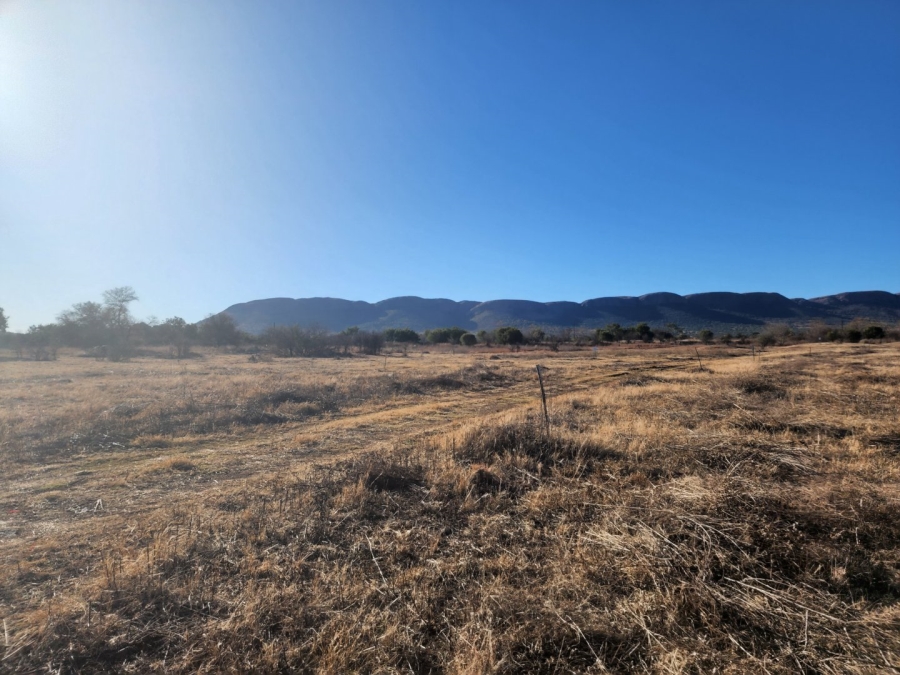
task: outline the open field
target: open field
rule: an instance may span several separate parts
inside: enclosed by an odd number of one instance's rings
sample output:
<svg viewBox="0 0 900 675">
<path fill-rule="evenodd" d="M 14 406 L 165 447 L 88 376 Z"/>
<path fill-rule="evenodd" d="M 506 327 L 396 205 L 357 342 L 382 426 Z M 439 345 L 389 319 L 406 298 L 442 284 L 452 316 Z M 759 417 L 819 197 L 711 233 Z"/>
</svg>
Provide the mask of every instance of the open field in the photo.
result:
<svg viewBox="0 0 900 675">
<path fill-rule="evenodd" d="M 114 364 L 63 353 L 57 362 L 0 361 L 0 616 L 3 620 L 0 672 L 76 672 L 749 673 L 888 673 L 900 670 L 900 344 L 823 345 L 776 348 L 755 357 L 740 347 L 701 347 L 702 370 L 691 347 L 631 346 L 569 352 L 412 352 L 407 356 L 248 361 L 247 356 L 211 353 L 186 361 L 146 358 Z M 551 427 L 544 427 L 535 368 L 545 364 Z"/>
</svg>

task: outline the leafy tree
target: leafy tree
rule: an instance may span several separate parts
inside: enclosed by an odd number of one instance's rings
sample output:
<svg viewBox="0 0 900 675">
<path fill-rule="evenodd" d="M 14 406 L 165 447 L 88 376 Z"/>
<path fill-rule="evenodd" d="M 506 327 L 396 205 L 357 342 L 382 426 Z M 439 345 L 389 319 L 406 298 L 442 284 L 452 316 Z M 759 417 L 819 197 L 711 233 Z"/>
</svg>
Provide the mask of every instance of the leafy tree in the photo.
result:
<svg viewBox="0 0 900 675">
<path fill-rule="evenodd" d="M 384 339 L 389 342 L 406 343 L 417 343 L 421 340 L 419 334 L 414 330 L 407 328 L 391 328 L 384 331 Z"/>
<path fill-rule="evenodd" d="M 204 344 L 219 347 L 226 345 L 239 345 L 243 337 L 234 320 L 230 315 L 224 313 L 220 313 L 215 315 L 210 315 L 199 324 L 199 335 L 201 340 Z"/>
<path fill-rule="evenodd" d="M 469 347 L 473 346 L 479 342 L 475 334 L 470 333 L 466 333 L 461 336 L 460 341 L 462 345 Z"/>
<path fill-rule="evenodd" d="M 450 343 L 459 345 L 460 337 L 468 331 L 455 326 L 450 328 L 439 328 L 431 330 L 425 332 L 425 339 L 434 344 Z"/>
<path fill-rule="evenodd" d="M 639 339 L 645 342 L 652 342 L 654 336 L 653 332 L 648 324 L 643 322 L 635 326 L 634 330 L 638 335 Z"/>
<path fill-rule="evenodd" d="M 0 333 L 4 333 L 7 331 L 8 323 L 8 319 L 2 307 L 0 307 Z"/>
<path fill-rule="evenodd" d="M 865 328 L 862 332 L 864 338 L 872 340 L 881 339 L 885 338 L 885 333 L 884 329 L 880 326 L 876 325 L 872 325 Z"/>
<path fill-rule="evenodd" d="M 619 323 L 609 323 L 606 327 L 601 330 L 601 337 L 604 333 L 613 337 L 610 339 L 603 338 L 603 340 L 608 342 L 621 341 L 625 336 L 626 331 Z"/>
<path fill-rule="evenodd" d="M 524 336 L 518 328 L 508 326 L 499 328 L 495 332 L 497 342 L 500 344 L 509 345 L 520 345 L 524 343 Z"/>
<path fill-rule="evenodd" d="M 761 350 L 774 345 L 777 343 L 777 338 L 772 333 L 768 332 L 763 332 L 757 336 L 756 340 Z"/>
<path fill-rule="evenodd" d="M 863 335 L 862 331 L 854 328 L 846 330 L 846 338 L 848 342 L 854 343 L 858 343 L 862 339 Z"/>
<path fill-rule="evenodd" d="M 610 343 L 616 341 L 616 334 L 610 330 L 606 329 L 601 329 L 597 328 L 596 331 L 596 338 L 598 342 L 605 342 Z"/>
<path fill-rule="evenodd" d="M 704 329 L 698 332 L 698 337 L 703 344 L 707 344 L 711 343 L 714 337 L 714 332 L 708 329 Z"/>
<path fill-rule="evenodd" d="M 491 345 L 492 341 L 492 337 L 490 333 L 483 329 L 478 331 L 476 335 L 478 341 L 489 346 Z"/>
</svg>

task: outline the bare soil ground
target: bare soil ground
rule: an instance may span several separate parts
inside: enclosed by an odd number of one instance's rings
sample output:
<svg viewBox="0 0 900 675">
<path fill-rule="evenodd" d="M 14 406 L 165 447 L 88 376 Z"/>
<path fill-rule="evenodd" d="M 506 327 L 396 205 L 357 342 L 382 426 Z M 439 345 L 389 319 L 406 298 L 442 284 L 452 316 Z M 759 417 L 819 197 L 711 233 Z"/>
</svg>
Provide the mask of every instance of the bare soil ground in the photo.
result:
<svg viewBox="0 0 900 675">
<path fill-rule="evenodd" d="M 67 353 L 54 363 L 0 361 L 0 613 L 3 623 L 0 672 L 430 672 L 881 673 L 900 669 L 900 347 L 896 345 L 828 345 L 776 348 L 754 358 L 742 348 L 701 348 L 702 369 L 692 348 L 658 346 L 562 352 L 413 351 L 407 356 L 248 361 L 246 356 L 210 353 L 182 362 L 151 358 L 109 364 Z M 544 424 L 534 366 L 543 363 L 550 404 L 550 428 Z"/>
</svg>

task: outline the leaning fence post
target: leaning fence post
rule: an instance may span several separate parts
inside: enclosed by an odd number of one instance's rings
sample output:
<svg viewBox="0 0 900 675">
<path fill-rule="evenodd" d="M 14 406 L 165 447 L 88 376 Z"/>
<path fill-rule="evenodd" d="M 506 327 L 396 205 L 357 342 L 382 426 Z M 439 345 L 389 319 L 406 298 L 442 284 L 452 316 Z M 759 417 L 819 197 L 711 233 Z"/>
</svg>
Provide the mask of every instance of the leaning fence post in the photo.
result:
<svg viewBox="0 0 900 675">
<path fill-rule="evenodd" d="M 536 370 L 538 375 L 541 392 L 543 410 L 545 423 L 548 434 L 549 433 L 550 423 L 546 399 L 545 391 L 542 378 L 541 369 L 542 368 L 540 364 L 536 365 Z"/>
</svg>

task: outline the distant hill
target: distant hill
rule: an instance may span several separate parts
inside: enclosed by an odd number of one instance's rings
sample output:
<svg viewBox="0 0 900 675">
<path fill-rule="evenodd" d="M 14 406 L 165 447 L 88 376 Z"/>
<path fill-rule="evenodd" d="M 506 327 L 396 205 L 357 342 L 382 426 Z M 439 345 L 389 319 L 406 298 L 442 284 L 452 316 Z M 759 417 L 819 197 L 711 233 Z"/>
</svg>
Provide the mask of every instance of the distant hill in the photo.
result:
<svg viewBox="0 0 900 675">
<path fill-rule="evenodd" d="M 900 321 L 900 295 L 882 291 L 844 293 L 809 299 L 790 299 L 777 293 L 741 293 L 717 292 L 686 295 L 662 292 L 635 297 L 603 297 L 580 302 L 537 302 L 524 300 L 456 301 L 445 299 L 427 299 L 411 296 L 393 298 L 374 303 L 330 298 L 277 298 L 258 300 L 233 305 L 224 310 L 246 332 L 257 334 L 274 325 L 318 325 L 335 333 L 353 325 L 368 330 L 392 328 L 411 328 L 418 331 L 445 326 L 456 326 L 474 331 L 502 326 L 593 329 L 613 322 L 625 325 L 645 322 L 657 328 L 673 322 L 685 330 L 709 328 L 717 332 L 754 332 L 767 323 L 786 323 L 797 327 L 815 321 L 837 324 L 859 317 L 890 323 Z"/>
</svg>

